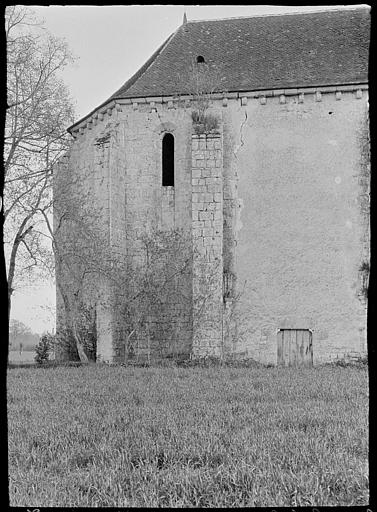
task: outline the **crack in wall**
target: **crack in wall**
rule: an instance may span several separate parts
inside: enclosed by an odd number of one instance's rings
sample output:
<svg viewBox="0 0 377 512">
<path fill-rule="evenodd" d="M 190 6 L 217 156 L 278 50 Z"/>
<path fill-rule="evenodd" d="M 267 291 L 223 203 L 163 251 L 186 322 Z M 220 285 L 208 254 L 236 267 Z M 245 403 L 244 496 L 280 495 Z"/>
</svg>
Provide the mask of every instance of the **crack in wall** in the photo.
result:
<svg viewBox="0 0 377 512">
<path fill-rule="evenodd" d="M 243 122 L 241 123 L 239 135 L 240 135 L 240 142 L 236 148 L 233 152 L 236 159 L 237 159 L 237 154 L 238 152 L 244 145 L 243 130 L 248 118 L 247 111 L 245 111 L 245 118 Z"/>
<path fill-rule="evenodd" d="M 236 246 L 237 244 L 239 231 L 242 229 L 241 212 L 244 205 L 242 199 L 237 197 L 235 207 L 235 215 L 233 228 L 234 230 L 234 242 Z M 238 155 L 239 150 L 243 147 L 245 143 L 244 136 L 244 128 L 247 122 L 248 118 L 247 111 L 245 111 L 245 117 L 240 126 L 239 133 L 239 143 L 233 151 L 236 162 L 238 161 Z M 237 164 L 236 166 L 235 173 L 235 177 L 237 177 Z"/>
</svg>

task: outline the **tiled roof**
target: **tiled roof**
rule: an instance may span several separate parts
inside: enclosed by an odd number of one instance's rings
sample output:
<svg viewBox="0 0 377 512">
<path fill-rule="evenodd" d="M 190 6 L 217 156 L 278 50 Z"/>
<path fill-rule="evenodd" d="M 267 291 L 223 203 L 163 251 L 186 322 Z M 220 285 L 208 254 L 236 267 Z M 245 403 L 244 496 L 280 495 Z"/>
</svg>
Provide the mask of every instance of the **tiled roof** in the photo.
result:
<svg viewBox="0 0 377 512">
<path fill-rule="evenodd" d="M 133 77 L 113 95 L 112 99 L 190 93 L 181 78 L 187 76 L 190 64 L 201 54 L 210 68 L 216 68 L 221 78 L 221 90 L 234 91 L 344 84 L 367 82 L 370 13 L 369 8 L 335 10 L 307 13 L 189 22 L 181 26 L 168 42 L 156 54 L 143 73 Z"/>
<path fill-rule="evenodd" d="M 113 99 L 189 94 L 193 92 L 189 77 L 193 63 L 199 55 L 205 57 L 206 69 L 216 74 L 217 90 L 230 92 L 363 83 L 368 82 L 368 61 L 370 30 L 370 10 L 368 6 L 355 8 L 302 13 L 188 22 L 181 25 L 138 71 L 102 105 Z"/>
</svg>

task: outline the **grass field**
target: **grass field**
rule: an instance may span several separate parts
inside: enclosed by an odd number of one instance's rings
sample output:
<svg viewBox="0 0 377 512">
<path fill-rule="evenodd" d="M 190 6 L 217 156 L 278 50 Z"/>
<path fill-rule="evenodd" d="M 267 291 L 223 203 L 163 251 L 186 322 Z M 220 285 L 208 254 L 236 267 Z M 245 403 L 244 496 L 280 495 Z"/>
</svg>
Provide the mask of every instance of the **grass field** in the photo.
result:
<svg viewBox="0 0 377 512">
<path fill-rule="evenodd" d="M 18 351 L 10 351 L 9 354 L 9 362 L 12 363 L 35 363 L 35 362 L 34 358 L 36 354 L 35 351 L 22 351 L 21 355 Z"/>
<path fill-rule="evenodd" d="M 328 368 L 293 370 L 288 369 L 176 368 L 135 368 L 90 366 L 75 368 L 24 368 L 8 370 L 8 398 L 10 501 L 11 506 L 112 507 L 138 506 L 153 507 L 207 507 L 368 505 L 368 377 L 366 369 Z"/>
</svg>

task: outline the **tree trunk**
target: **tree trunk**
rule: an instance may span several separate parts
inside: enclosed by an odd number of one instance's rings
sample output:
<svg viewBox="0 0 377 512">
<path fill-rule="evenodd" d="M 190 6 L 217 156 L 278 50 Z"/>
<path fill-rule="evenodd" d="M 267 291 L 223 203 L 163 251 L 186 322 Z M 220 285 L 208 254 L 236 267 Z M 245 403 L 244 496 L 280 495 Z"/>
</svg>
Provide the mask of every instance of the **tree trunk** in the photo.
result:
<svg viewBox="0 0 377 512">
<path fill-rule="evenodd" d="M 76 346 L 79 356 L 81 362 L 85 362 L 86 363 L 88 362 L 88 358 L 84 350 L 84 346 L 81 340 L 81 338 L 77 330 L 76 322 L 72 319 L 72 328 L 74 339 L 75 337 Z"/>
<path fill-rule="evenodd" d="M 11 304 L 13 290 L 9 284 L 8 285 L 8 318 L 10 321 Z"/>
<path fill-rule="evenodd" d="M 83 343 L 77 329 L 77 325 L 72 312 L 69 302 L 68 298 L 62 289 L 62 286 L 58 285 L 60 293 L 61 293 L 63 300 L 67 317 L 68 317 L 69 325 L 71 328 L 78 354 L 81 362 L 88 363 L 88 358 L 85 352 Z"/>
</svg>

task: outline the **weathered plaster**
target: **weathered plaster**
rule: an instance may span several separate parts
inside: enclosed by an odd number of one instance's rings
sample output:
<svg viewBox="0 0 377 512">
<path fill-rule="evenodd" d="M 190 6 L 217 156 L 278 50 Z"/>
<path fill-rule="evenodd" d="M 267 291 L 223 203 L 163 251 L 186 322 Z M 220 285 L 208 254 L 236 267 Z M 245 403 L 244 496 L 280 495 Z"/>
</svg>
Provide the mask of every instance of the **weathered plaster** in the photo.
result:
<svg viewBox="0 0 377 512">
<path fill-rule="evenodd" d="M 365 353 L 366 304 L 360 297 L 363 275 L 359 267 L 369 259 L 369 164 L 363 148 L 367 131 L 368 101 L 365 87 L 328 89 L 269 91 L 222 96 L 214 101 L 213 110 L 220 122 L 221 134 L 217 137 L 192 137 L 193 127 L 188 101 L 157 98 L 128 100 L 106 108 L 78 126 L 66 171 L 72 182 L 72 196 L 76 197 L 84 216 L 94 210 L 93 222 L 105 245 L 121 260 L 137 265 L 145 256 L 139 234 L 160 230 L 181 229 L 189 235 L 192 264 L 179 283 L 167 289 L 164 309 L 151 312 L 152 348 L 168 353 L 174 344 L 176 352 L 197 354 L 229 352 L 272 363 L 276 362 L 278 328 L 313 329 L 314 363 L 349 353 Z M 112 307 L 111 286 L 97 282 L 91 287 L 88 283 L 87 301 L 97 300 L 98 357 L 107 360 L 123 360 L 125 356 L 123 319 Z M 161 140 L 166 131 L 173 133 L 175 140 L 175 187 L 161 187 Z M 211 275 L 215 276 L 214 294 L 204 315 L 195 309 Z M 141 354 L 149 349 L 143 334 L 137 342 Z M 89 291 L 100 288 L 100 301 Z M 62 319 L 61 304 L 58 299 L 58 318 Z M 177 285 L 184 300 L 177 299 Z"/>
<path fill-rule="evenodd" d="M 361 239 L 365 239 L 365 221 L 361 217 L 357 199 L 360 173 L 360 151 L 357 131 L 366 122 L 367 100 L 365 94 L 362 106 L 351 92 L 342 94 L 342 101 L 336 101 L 334 94 L 322 94 L 320 103 L 315 96 L 305 98 L 305 102 L 300 104 L 294 96 L 281 103 L 277 98 L 262 106 L 259 102 L 248 102 L 247 106 L 235 105 L 224 113 L 224 124 L 231 134 L 238 125 L 243 137 L 233 139 L 233 149 L 228 147 L 228 167 L 238 166 L 237 196 L 243 203 L 238 224 L 234 226 L 236 238 L 235 265 L 237 272 L 238 291 L 242 292 L 237 307 L 239 313 L 238 350 L 266 362 L 276 362 L 276 333 L 279 328 L 311 328 L 313 332 L 315 362 L 352 351 L 365 350 L 365 341 L 360 342 L 359 330 L 365 326 L 365 310 L 358 297 L 358 269 L 362 255 Z M 244 127 L 246 112 L 248 121 Z"/>
</svg>

